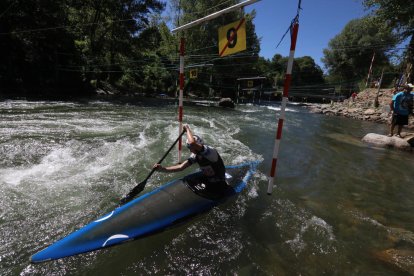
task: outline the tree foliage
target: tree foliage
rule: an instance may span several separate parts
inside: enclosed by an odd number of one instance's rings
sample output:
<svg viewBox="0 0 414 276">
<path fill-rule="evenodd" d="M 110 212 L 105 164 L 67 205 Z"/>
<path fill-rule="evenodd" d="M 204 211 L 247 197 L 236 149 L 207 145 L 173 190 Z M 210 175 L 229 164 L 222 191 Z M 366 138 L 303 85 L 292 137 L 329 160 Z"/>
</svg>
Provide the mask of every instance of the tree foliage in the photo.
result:
<svg viewBox="0 0 414 276">
<path fill-rule="evenodd" d="M 320 85 L 325 83 L 322 69 L 317 65 L 312 57 L 308 56 L 295 58 L 293 64 L 291 86 L 297 86 Z M 274 86 L 279 87 L 283 87 L 284 83 L 285 72 L 287 67 L 289 57 L 284 57 L 279 54 L 275 54 L 268 66 L 270 75 L 274 82 Z"/>
<path fill-rule="evenodd" d="M 0 3 L 0 11 L 4 11 L 0 17 L 0 84 L 3 90 L 10 91 L 14 89 L 36 95 L 49 91 L 56 97 L 58 92 L 74 94 L 78 91 L 86 91 L 81 87 L 87 87 L 91 83 L 98 85 L 103 81 L 113 84 L 128 84 L 135 87 L 139 81 L 146 80 L 144 67 L 138 65 L 138 61 L 147 59 L 157 64 L 159 58 L 150 56 L 148 49 L 158 49 L 159 29 L 151 25 L 151 15 L 160 12 L 163 8 L 162 2 L 157 0 L 146 0 L 138 1 L 130 0 L 114 1 L 92 0 L 33 0 L 29 1 L 15 0 L 5 0 Z"/>
<path fill-rule="evenodd" d="M 0 2 L 0 92 L 31 97 L 63 98 L 85 96 L 98 88 L 119 91 L 129 94 L 146 93 L 168 93 L 173 96 L 177 89 L 179 61 L 179 39 L 184 36 L 186 51 L 185 55 L 186 73 L 192 67 L 198 70 L 197 80 L 186 77 L 186 91 L 205 96 L 212 90 L 215 96 L 234 96 L 239 83 L 238 78 L 266 77 L 262 84 L 267 88 L 282 87 L 288 58 L 278 54 L 271 60 L 260 57 L 260 38 L 257 36 L 253 22 L 256 15 L 255 11 L 248 13 L 240 10 L 228 13 L 178 34 L 172 34 L 169 26 L 161 14 L 165 5 L 163 0 L 125 0 L 115 1 L 93 0 L 5 0 Z M 174 16 L 174 25 L 179 26 L 238 3 L 241 0 L 171 0 Z M 218 28 L 241 19 L 243 16 L 246 20 L 247 50 L 224 57 L 219 57 L 218 40 Z M 323 84 L 323 72 L 310 56 L 294 59 L 292 86 Z"/>
<path fill-rule="evenodd" d="M 29 87 L 46 87 L 57 81 L 58 75 L 56 70 L 58 65 L 57 60 L 58 53 L 73 53 L 75 50 L 72 34 L 66 29 L 61 27 L 67 24 L 67 17 L 64 11 L 62 1 L 43 0 L 43 1 L 10 1 L 1 1 L 0 11 L 4 11 L 0 19 L 0 80 L 2 87 L 15 88 L 23 89 Z M 67 56 L 62 56 L 61 62 L 69 62 L 68 59 L 75 60 L 75 58 Z M 67 80 L 76 82 L 76 78 L 70 75 L 66 75 Z M 45 29 L 52 26 L 56 28 Z"/>
<path fill-rule="evenodd" d="M 386 23 L 386 25 L 391 27 L 395 31 L 398 36 L 400 42 L 409 39 L 408 47 L 406 51 L 407 62 L 414 65 L 414 7 L 414 1 L 400 0 L 363 0 L 364 5 L 372 10 L 375 17 L 379 22 Z M 414 73 L 414 66 L 413 67 L 411 73 L 412 76 Z"/>
<path fill-rule="evenodd" d="M 371 17 L 365 17 L 360 19 L 355 19 L 349 22 L 344 28 L 341 33 L 334 37 L 329 43 L 328 48 L 324 50 L 324 58 L 322 59 L 330 75 L 346 81 L 356 81 L 362 79 L 366 76 L 369 69 L 373 54 L 375 51 L 375 63 L 377 68 L 385 66 L 389 66 L 389 60 L 387 56 L 387 52 L 394 47 L 397 41 L 395 36 L 390 28 L 386 25 L 379 23 Z"/>
<path fill-rule="evenodd" d="M 406 39 L 414 34 L 414 2 L 405 0 L 363 0 L 364 5 L 368 8 L 373 9 L 373 13 L 383 22 L 385 22 L 394 29 L 397 30 L 402 39 Z"/>
</svg>

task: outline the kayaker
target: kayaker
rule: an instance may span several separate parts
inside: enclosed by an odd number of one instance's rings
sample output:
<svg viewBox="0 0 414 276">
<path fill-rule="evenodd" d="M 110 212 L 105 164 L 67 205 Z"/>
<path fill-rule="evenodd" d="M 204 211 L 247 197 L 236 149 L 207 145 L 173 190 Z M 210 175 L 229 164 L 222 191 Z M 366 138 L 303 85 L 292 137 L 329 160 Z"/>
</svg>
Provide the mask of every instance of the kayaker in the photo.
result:
<svg viewBox="0 0 414 276">
<path fill-rule="evenodd" d="M 160 164 L 155 164 L 154 167 L 157 171 L 166 172 L 177 172 L 182 171 L 189 167 L 195 163 L 198 163 L 202 173 L 202 180 L 196 188 L 198 190 L 204 190 L 209 193 L 217 193 L 219 194 L 228 189 L 228 186 L 225 180 L 225 169 L 224 162 L 215 148 L 204 144 L 203 140 L 199 135 L 194 135 L 188 125 L 184 125 L 183 127 L 186 132 L 187 139 L 186 144 L 187 148 L 192 152 L 189 158 L 180 164 L 164 167 Z"/>
</svg>

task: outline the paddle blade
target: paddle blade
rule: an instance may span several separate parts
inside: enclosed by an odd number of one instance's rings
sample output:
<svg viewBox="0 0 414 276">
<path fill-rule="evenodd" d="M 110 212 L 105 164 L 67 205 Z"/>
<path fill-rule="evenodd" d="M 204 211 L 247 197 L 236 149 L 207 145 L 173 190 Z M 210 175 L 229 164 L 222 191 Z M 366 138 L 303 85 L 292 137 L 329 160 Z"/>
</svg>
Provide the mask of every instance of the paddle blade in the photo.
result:
<svg viewBox="0 0 414 276">
<path fill-rule="evenodd" d="M 124 197 L 120 200 L 120 205 L 123 205 L 134 199 L 134 197 L 144 190 L 146 183 L 146 181 L 143 181 L 136 186 Z"/>
</svg>

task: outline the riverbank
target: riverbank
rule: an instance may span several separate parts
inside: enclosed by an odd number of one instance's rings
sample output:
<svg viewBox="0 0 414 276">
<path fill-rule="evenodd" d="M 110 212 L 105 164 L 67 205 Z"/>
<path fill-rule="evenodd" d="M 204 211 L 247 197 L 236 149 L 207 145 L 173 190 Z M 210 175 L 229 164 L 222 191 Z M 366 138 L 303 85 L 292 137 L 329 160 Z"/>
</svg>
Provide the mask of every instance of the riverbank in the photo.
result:
<svg viewBox="0 0 414 276">
<path fill-rule="evenodd" d="M 370 88 L 361 91 L 353 101 L 352 98 L 347 99 L 342 102 L 333 102 L 330 104 L 311 104 L 307 105 L 311 112 L 331 116 L 341 116 L 360 120 L 371 121 L 378 123 L 390 125 L 392 114 L 391 114 L 389 105 L 392 99 L 393 94 L 392 89 L 384 89 Z M 379 146 L 400 148 L 405 150 L 408 148 L 404 146 L 401 146 L 393 140 L 399 140 L 399 138 L 393 137 L 386 137 L 387 133 L 381 133 L 374 138 L 376 139 L 368 139 L 372 136 L 364 137 L 366 142 L 375 144 Z M 414 116 L 409 116 L 409 124 L 403 128 L 402 135 L 406 143 L 414 147 Z"/>
<path fill-rule="evenodd" d="M 361 120 L 372 121 L 379 123 L 389 124 L 391 119 L 389 104 L 393 96 L 392 89 L 380 89 L 378 96 L 378 106 L 375 108 L 375 101 L 378 89 L 374 88 L 364 90 L 358 94 L 354 101 L 350 98 L 345 100 L 342 102 L 336 102 L 329 104 L 309 104 L 308 106 L 311 112 L 334 116 L 342 116 Z M 409 117 L 409 125 L 405 128 L 414 132 L 414 117 Z"/>
</svg>

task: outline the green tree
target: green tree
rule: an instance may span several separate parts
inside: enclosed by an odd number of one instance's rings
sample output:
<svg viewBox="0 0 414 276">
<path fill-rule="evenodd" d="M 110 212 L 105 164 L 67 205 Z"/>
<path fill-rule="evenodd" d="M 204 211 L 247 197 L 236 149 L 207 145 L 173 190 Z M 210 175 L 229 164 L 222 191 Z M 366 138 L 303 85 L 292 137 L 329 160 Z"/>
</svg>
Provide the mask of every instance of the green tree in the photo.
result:
<svg viewBox="0 0 414 276">
<path fill-rule="evenodd" d="M 64 1 L 60 0 L 9 1 L 1 1 L 0 10 L 5 11 L 0 18 L 0 85 L 4 94 L 22 92 L 27 96 L 32 97 L 47 93 L 59 97 L 60 91 L 52 92 L 58 86 L 64 83 L 72 85 L 79 85 L 80 79 L 76 74 L 62 75 L 58 72 L 59 64 L 76 62 L 76 58 L 72 54 L 75 50 L 72 34 L 64 27 L 67 23 Z"/>
<path fill-rule="evenodd" d="M 373 53 L 375 52 L 375 64 L 379 71 L 381 67 L 390 65 L 387 52 L 394 47 L 397 41 L 395 36 L 389 26 L 382 24 L 370 17 L 364 17 L 364 18 L 352 20 L 347 24 L 340 34 L 336 36 L 330 41 L 327 49 L 324 49 L 324 57 L 322 60 L 328 70 L 329 74 L 339 79 L 346 81 L 351 81 L 360 80 L 366 77 L 369 68 Z"/>
<path fill-rule="evenodd" d="M 292 72 L 296 75 L 297 75 L 299 79 L 297 82 L 301 85 L 311 85 L 320 84 L 324 83 L 323 72 L 321 68 L 317 65 L 312 57 L 308 56 L 303 56 L 305 57 L 300 57 L 295 59 L 295 63 L 297 63 L 299 70 L 299 72 Z"/>
<path fill-rule="evenodd" d="M 69 9 L 69 17 L 71 22 L 75 27 L 72 31 L 76 37 L 76 45 L 82 54 L 83 64 L 81 68 L 85 79 L 88 80 L 105 81 L 112 84 L 123 83 L 121 79 L 125 79 L 124 72 L 129 76 L 131 71 L 143 73 L 140 66 L 135 61 L 140 60 L 147 61 L 142 54 L 142 50 L 153 49 L 158 46 L 154 42 L 154 37 L 157 38 L 158 32 L 157 28 L 151 27 L 148 15 L 153 11 L 160 12 L 164 6 L 160 1 L 154 0 L 136 1 L 132 0 L 114 1 L 92 0 L 78 0 L 73 2 Z M 143 81 L 139 79 L 136 81 Z"/>
<path fill-rule="evenodd" d="M 292 79 L 291 84 L 294 86 L 315 85 L 324 83 L 323 71 L 315 62 L 313 58 L 309 56 L 305 56 L 303 57 L 299 57 L 294 59 L 292 71 Z M 284 79 L 289 57 L 284 57 L 279 54 L 275 54 L 270 63 L 271 73 L 275 84 L 279 87 L 283 87 L 284 83 Z"/>
<path fill-rule="evenodd" d="M 166 74 L 162 59 L 158 53 L 160 33 L 158 26 L 152 22 L 153 16 L 160 13 L 164 6 L 160 0 L 123 0 L 119 1 L 85 0 L 66 1 L 62 0 L 33 0 L 29 1 L 13 0 L 5 0 L 0 3 L 0 75 L 1 91 L 27 91 L 27 96 L 43 96 L 39 93 L 50 92 L 45 96 L 64 97 L 68 94 L 80 94 L 76 91 L 89 91 L 82 89 L 92 83 L 99 85 L 101 81 L 126 88 L 153 89 Z"/>
<path fill-rule="evenodd" d="M 160 92 L 167 93 L 174 97 L 177 88 L 176 83 L 178 79 L 178 55 L 177 51 L 179 43 L 176 36 L 171 33 L 166 23 L 162 21 L 159 21 L 153 25 L 158 29 L 158 37 L 156 43 L 152 49 L 156 49 L 156 51 L 149 50 L 148 52 L 152 51 L 152 55 L 157 56 L 156 61 L 155 68 L 157 68 L 156 73 L 151 80 L 158 82 L 157 86 Z"/>
<path fill-rule="evenodd" d="M 402 41 L 409 39 L 409 42 L 407 50 L 407 61 L 414 65 L 414 1 L 400 0 L 363 0 L 364 5 L 368 8 L 372 9 L 374 14 L 379 22 L 386 22 L 386 25 L 390 26 L 398 35 L 399 40 Z M 414 73 L 414 69 L 413 67 L 411 74 L 412 76 Z"/>
</svg>

